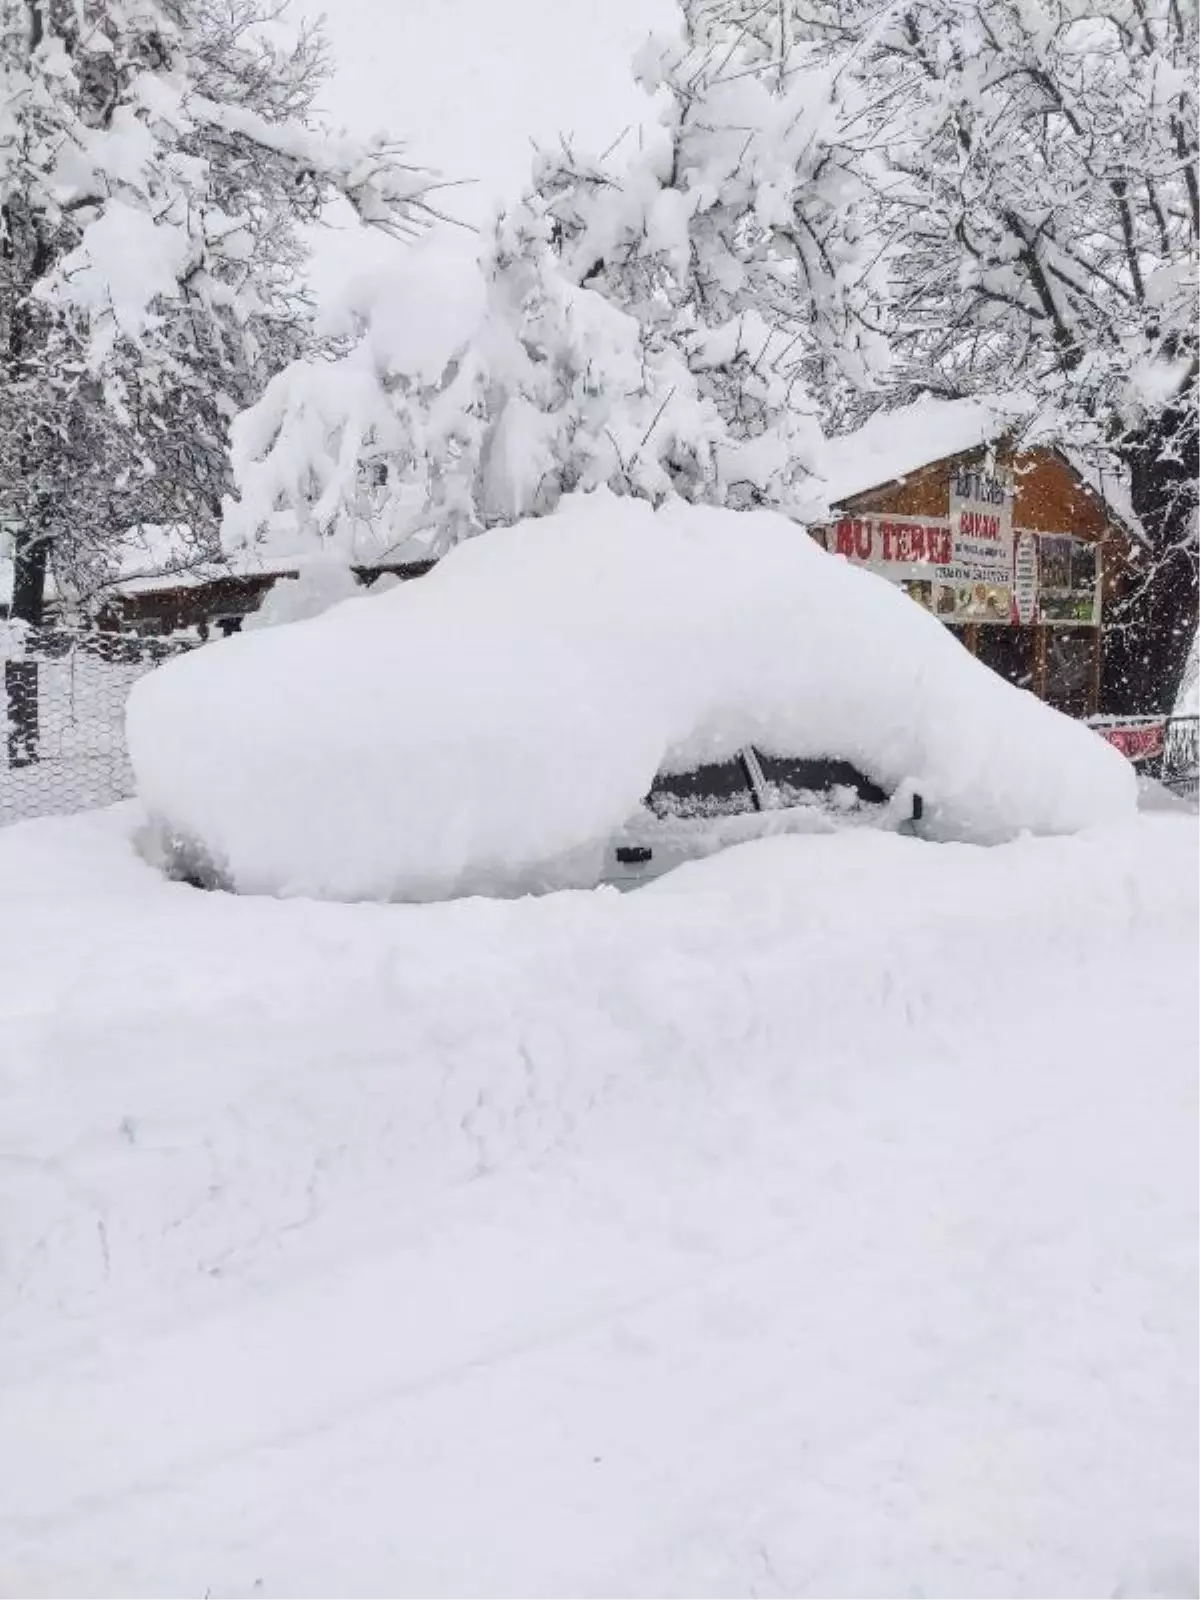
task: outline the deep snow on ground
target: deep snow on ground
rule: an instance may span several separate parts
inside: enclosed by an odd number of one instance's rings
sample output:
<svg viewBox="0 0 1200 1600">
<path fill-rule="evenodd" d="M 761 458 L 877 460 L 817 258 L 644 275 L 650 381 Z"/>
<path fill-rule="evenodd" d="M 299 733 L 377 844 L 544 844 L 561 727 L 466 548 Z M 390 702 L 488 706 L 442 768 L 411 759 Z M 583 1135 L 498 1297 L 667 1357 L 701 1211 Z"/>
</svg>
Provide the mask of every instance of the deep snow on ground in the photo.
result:
<svg viewBox="0 0 1200 1600">
<path fill-rule="evenodd" d="M 1194 820 L 1161 816 L 1105 833 L 980 850 L 865 834 L 754 843 L 626 897 L 611 891 L 418 907 L 224 898 L 161 882 L 132 852 L 130 808 L 0 831 L 0 1593 L 321 1594 L 1196 1595 L 1196 837 Z"/>
</svg>

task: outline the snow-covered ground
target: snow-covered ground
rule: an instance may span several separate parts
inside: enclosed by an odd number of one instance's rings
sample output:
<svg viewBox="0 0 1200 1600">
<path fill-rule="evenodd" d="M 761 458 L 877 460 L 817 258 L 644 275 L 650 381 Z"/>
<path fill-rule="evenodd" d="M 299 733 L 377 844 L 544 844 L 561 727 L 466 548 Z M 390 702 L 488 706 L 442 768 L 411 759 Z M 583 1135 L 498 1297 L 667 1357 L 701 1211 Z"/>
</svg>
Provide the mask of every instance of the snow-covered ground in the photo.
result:
<svg viewBox="0 0 1200 1600">
<path fill-rule="evenodd" d="M 1090 835 L 972 850 L 872 834 L 763 841 L 680 871 L 649 889 L 420 906 L 344 905 L 207 895 L 159 880 L 131 849 L 132 808 L 0 831 L 0 1592 L 7 1594 L 287 1594 L 1196 1595 L 1196 833 L 1194 819 L 1165 816 Z"/>
</svg>

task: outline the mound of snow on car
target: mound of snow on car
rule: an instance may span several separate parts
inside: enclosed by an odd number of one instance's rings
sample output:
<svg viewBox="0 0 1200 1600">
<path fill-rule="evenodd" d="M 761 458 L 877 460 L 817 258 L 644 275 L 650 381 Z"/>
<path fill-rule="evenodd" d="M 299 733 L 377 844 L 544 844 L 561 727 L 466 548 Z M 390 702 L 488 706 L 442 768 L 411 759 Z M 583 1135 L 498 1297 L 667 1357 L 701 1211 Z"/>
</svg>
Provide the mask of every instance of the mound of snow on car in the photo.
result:
<svg viewBox="0 0 1200 1600">
<path fill-rule="evenodd" d="M 595 881 L 604 844 L 638 806 L 659 769 L 727 758 L 745 743 L 782 754 L 845 758 L 899 799 L 920 791 L 932 836 L 992 842 L 1019 833 L 1067 833 L 1132 814 L 1136 787 L 1129 765 L 1093 733 L 1008 685 L 974 660 L 940 624 L 885 581 L 826 554 L 784 517 L 671 505 L 661 510 L 603 493 L 567 500 L 555 515 L 496 531 L 458 548 L 428 576 L 383 595 L 350 601 L 310 620 L 232 638 L 171 662 L 139 683 L 130 700 L 127 731 L 140 794 L 157 833 L 205 863 L 214 880 L 242 891 L 341 898 L 427 898 Z"/>
</svg>

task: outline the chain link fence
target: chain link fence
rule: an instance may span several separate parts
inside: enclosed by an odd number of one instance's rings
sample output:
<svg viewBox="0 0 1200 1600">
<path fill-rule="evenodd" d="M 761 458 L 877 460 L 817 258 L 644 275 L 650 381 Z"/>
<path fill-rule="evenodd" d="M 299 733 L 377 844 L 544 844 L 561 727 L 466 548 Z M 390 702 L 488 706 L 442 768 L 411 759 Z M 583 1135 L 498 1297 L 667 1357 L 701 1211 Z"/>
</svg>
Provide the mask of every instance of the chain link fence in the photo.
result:
<svg viewBox="0 0 1200 1600">
<path fill-rule="evenodd" d="M 1200 715 L 1193 714 L 1171 718 L 1167 724 L 1162 761 L 1158 775 L 1164 784 L 1182 797 L 1195 801 L 1200 797 Z"/>
<path fill-rule="evenodd" d="M 197 641 L 179 638 L 157 639 L 107 633 L 28 628 L 0 624 L 0 658 L 4 675 L 0 690 L 0 825 L 38 816 L 67 813 L 110 804 L 133 794 L 133 777 L 125 744 L 124 719 L 126 700 L 134 681 L 168 658 L 194 646 Z"/>
</svg>

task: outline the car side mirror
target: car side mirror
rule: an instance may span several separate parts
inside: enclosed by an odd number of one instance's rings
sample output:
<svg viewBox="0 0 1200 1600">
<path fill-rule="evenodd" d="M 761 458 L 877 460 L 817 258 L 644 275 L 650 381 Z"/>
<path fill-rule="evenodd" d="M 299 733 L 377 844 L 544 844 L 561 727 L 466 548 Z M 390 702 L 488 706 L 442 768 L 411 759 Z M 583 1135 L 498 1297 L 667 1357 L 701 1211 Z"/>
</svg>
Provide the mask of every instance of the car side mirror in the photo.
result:
<svg viewBox="0 0 1200 1600">
<path fill-rule="evenodd" d="M 624 864 L 640 864 L 652 860 L 652 849 L 642 846 L 619 846 L 615 851 L 617 862 Z"/>
</svg>

